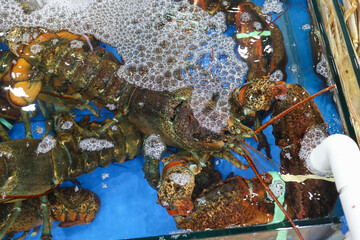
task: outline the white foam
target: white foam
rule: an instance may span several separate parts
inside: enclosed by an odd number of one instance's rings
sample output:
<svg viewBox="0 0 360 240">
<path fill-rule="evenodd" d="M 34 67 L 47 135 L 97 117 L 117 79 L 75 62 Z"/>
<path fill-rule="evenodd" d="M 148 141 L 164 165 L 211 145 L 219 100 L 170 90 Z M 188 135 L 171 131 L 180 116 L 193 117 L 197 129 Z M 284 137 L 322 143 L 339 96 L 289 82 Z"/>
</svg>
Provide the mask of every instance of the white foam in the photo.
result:
<svg viewBox="0 0 360 240">
<path fill-rule="evenodd" d="M 302 25 L 301 29 L 305 31 L 312 29 L 310 28 L 312 27 L 308 24 L 303 24 L 305 25 Z"/>
<path fill-rule="evenodd" d="M 262 11 L 261 12 L 265 14 L 272 13 L 272 12 L 278 14 L 282 12 L 283 10 L 283 3 L 278 0 L 266 0 L 263 5 Z"/>
<path fill-rule="evenodd" d="M 114 146 L 115 145 L 111 142 L 105 139 L 90 138 L 86 138 L 79 141 L 79 148 L 85 151 L 100 151 L 106 148 L 113 148 Z"/>
<path fill-rule="evenodd" d="M 30 51 L 34 54 L 36 54 L 40 52 L 41 52 L 41 51 L 43 47 L 41 45 L 35 44 L 30 47 Z"/>
<path fill-rule="evenodd" d="M 299 158 L 306 162 L 305 163 L 309 162 L 310 155 L 313 150 L 314 149 L 327 137 L 327 133 L 325 132 L 325 128 L 322 124 L 317 126 L 313 127 L 308 130 L 307 131 L 304 136 L 300 143 L 301 147 L 299 153 Z M 306 166 L 312 173 L 317 174 L 317 172 L 313 170 L 310 166 Z"/>
<path fill-rule="evenodd" d="M 44 153 L 46 153 L 50 151 L 55 147 L 56 143 L 56 140 L 52 135 L 48 135 L 40 142 L 36 151 L 37 154 Z"/>
<path fill-rule="evenodd" d="M 190 181 L 191 177 L 189 174 L 185 173 L 174 173 L 170 174 L 170 179 L 175 183 L 181 186 L 185 186 Z"/>
<path fill-rule="evenodd" d="M 199 205 L 205 205 L 206 204 L 206 200 L 205 197 L 200 197 L 202 198 L 198 198 L 196 199 Z"/>
<path fill-rule="evenodd" d="M 316 71 L 317 73 L 325 78 L 327 82 L 328 86 L 332 85 L 331 78 L 329 72 L 329 66 L 327 61 L 324 55 L 325 54 L 321 54 L 321 60 L 316 66 Z"/>
<path fill-rule="evenodd" d="M 68 120 L 62 123 L 60 128 L 63 130 L 70 130 L 68 129 L 72 128 L 73 124 L 73 122 Z"/>
<path fill-rule="evenodd" d="M 274 71 L 270 76 L 270 80 L 273 81 L 279 81 L 283 80 L 284 75 L 282 71 L 278 69 L 279 70 Z"/>
<path fill-rule="evenodd" d="M 44 132 L 44 128 L 37 126 L 35 129 L 35 133 L 39 135 L 43 134 Z"/>
<path fill-rule="evenodd" d="M 143 152 L 145 156 L 147 156 L 151 157 L 155 159 L 159 159 L 161 158 L 163 153 L 166 149 L 166 145 L 165 144 L 160 137 L 160 136 L 153 134 L 149 135 L 144 142 Z"/>
<path fill-rule="evenodd" d="M 202 126 L 216 132 L 220 131 L 228 123 L 230 105 L 217 104 L 210 115 L 203 115 L 203 109 L 214 94 L 219 94 L 219 99 L 227 102 L 229 95 L 242 81 L 243 77 L 247 70 L 247 65 L 236 58 L 233 49 L 235 44 L 232 38 L 222 35 L 226 28 L 224 13 L 217 13 L 212 17 L 197 6 L 192 6 L 186 1 L 160 0 L 140 0 L 134 1 L 120 0 L 85 0 L 81 1 L 29 0 L 35 7 L 33 12 L 25 15 L 17 0 L 0 0 L 0 15 L 4 18 L 0 19 L 0 30 L 8 30 L 15 26 L 41 26 L 53 30 L 68 30 L 77 34 L 90 34 L 104 42 L 117 47 L 117 52 L 124 58 L 125 66 L 121 67 L 117 73 L 119 77 L 123 78 L 127 81 L 145 88 L 159 91 L 166 90 L 172 91 L 187 86 L 195 88 L 191 106 L 195 115 Z M 206 55 L 211 57 L 211 63 L 204 69 L 198 65 L 199 60 Z M 34 49 L 38 52 L 42 49 Z"/>
<path fill-rule="evenodd" d="M 82 48 L 82 47 L 84 44 L 84 42 L 77 40 L 74 40 L 70 41 L 70 48 Z"/>
</svg>

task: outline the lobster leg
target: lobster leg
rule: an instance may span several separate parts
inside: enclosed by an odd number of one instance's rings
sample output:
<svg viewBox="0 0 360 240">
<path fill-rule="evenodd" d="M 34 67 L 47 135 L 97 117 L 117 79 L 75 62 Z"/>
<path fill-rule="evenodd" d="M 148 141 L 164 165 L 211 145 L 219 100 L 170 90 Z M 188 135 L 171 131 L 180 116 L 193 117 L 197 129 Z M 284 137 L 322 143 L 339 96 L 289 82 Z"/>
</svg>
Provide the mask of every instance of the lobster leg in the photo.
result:
<svg viewBox="0 0 360 240">
<path fill-rule="evenodd" d="M 121 113 L 117 113 L 112 120 L 108 122 L 103 126 L 99 128 L 96 132 L 97 132 L 97 134 L 101 135 L 105 133 L 110 127 L 119 122 L 120 119 L 126 114 L 124 114 L 120 112 Z"/>
<path fill-rule="evenodd" d="M 1 227 L 0 232 L 0 239 L 2 239 L 6 233 L 9 228 L 13 223 L 20 212 L 21 210 L 21 201 L 16 201 L 14 204 L 13 212 L 12 213 L 8 215 L 8 218 L 3 226 Z"/>
<path fill-rule="evenodd" d="M 156 190 L 158 189 L 158 185 L 160 181 L 159 161 L 160 160 L 153 158 L 149 156 L 144 156 L 145 162 L 143 168 L 143 170 L 145 174 L 145 178 L 146 178 L 150 186 Z"/>
<path fill-rule="evenodd" d="M 37 101 L 37 102 L 41 112 L 46 122 L 46 127 L 44 136 L 48 135 L 52 129 L 53 127 L 53 120 L 52 116 L 53 114 L 53 110 L 52 105 L 46 102 L 44 102 L 40 100 Z"/>
<path fill-rule="evenodd" d="M 21 110 L 21 117 L 23 121 L 25 130 L 25 138 L 28 139 L 32 139 L 31 126 L 28 114 L 28 112 Z"/>
<path fill-rule="evenodd" d="M 257 135 L 258 139 L 259 139 L 259 143 L 257 149 L 259 151 L 262 149 L 264 149 L 266 153 L 267 157 L 271 159 L 270 147 L 266 137 L 264 133 L 263 132 L 259 132 Z M 262 124 L 261 119 L 259 112 L 255 114 L 254 127 L 255 129 L 259 128 Z"/>
<path fill-rule="evenodd" d="M 145 172 L 145 177 L 147 180 L 150 186 L 156 190 L 158 190 L 160 181 L 159 161 L 160 161 L 163 154 L 166 150 L 166 146 L 159 136 L 155 135 L 149 135 L 144 141 L 143 147 L 143 151 L 145 162 L 143 168 L 144 174 Z"/>
<path fill-rule="evenodd" d="M 5 141 L 9 141 L 10 139 L 10 137 L 7 132 L 2 125 L 1 123 L 0 125 L 0 137 L 3 142 Z"/>
<path fill-rule="evenodd" d="M 22 240 L 26 238 L 29 234 L 30 231 L 24 231 L 22 235 L 16 238 L 14 238 L 14 234 L 13 233 L 9 234 L 8 235 L 5 240 Z"/>
<path fill-rule="evenodd" d="M 244 164 L 229 151 L 224 151 L 217 153 L 213 154 L 214 158 L 215 157 L 226 159 L 231 163 L 237 168 L 244 170 L 245 170 L 250 167 L 249 166 L 245 164 Z M 238 152 L 243 150 L 239 148 L 238 151 Z"/>
<path fill-rule="evenodd" d="M 74 97 L 70 96 L 63 97 L 50 93 L 41 92 L 38 96 L 38 99 L 42 100 L 46 102 L 69 108 L 76 108 L 80 110 L 88 110 L 95 116 L 100 117 L 99 113 L 98 112 L 94 107 L 89 104 L 89 100 L 83 100 L 78 97 Z"/>
<path fill-rule="evenodd" d="M 41 239 L 52 239 L 51 230 L 52 226 L 52 222 L 50 219 L 49 202 L 46 194 L 43 196 L 39 197 L 41 202 L 40 208 L 40 212 L 42 216 L 43 222 L 43 228 L 42 232 Z"/>
<path fill-rule="evenodd" d="M 71 129 L 72 131 L 76 131 L 78 133 L 82 136 L 87 137 L 98 137 L 102 135 L 100 134 L 98 134 L 96 130 L 89 130 L 82 127 L 78 124 L 73 117 L 65 113 L 63 114 L 62 115 L 61 113 L 54 117 L 54 129 L 56 133 L 66 132 L 67 130 L 65 125 L 67 124 L 65 123 L 71 124 Z M 58 107 L 56 107 L 56 112 L 61 112 L 58 110 Z"/>
</svg>

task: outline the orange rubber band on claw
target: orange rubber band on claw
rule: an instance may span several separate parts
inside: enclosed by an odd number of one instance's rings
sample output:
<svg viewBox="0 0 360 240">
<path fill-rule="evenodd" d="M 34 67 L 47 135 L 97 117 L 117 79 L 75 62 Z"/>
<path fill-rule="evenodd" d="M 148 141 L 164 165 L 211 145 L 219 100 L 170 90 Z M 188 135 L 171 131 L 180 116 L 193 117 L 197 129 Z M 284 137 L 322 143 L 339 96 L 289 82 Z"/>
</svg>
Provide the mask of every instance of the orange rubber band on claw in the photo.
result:
<svg viewBox="0 0 360 240">
<path fill-rule="evenodd" d="M 162 178 L 164 178 L 166 172 L 175 167 L 180 166 L 184 166 L 184 167 L 188 166 L 188 164 L 181 161 L 175 161 L 171 162 L 164 167 L 162 175 Z"/>
<path fill-rule="evenodd" d="M 166 209 L 169 215 L 172 216 L 179 215 L 178 211 L 173 209 Z"/>
<path fill-rule="evenodd" d="M 246 90 L 249 85 L 249 84 L 242 86 L 240 90 L 238 95 L 238 99 L 241 104 L 243 104 L 243 100 L 244 94 Z"/>
</svg>

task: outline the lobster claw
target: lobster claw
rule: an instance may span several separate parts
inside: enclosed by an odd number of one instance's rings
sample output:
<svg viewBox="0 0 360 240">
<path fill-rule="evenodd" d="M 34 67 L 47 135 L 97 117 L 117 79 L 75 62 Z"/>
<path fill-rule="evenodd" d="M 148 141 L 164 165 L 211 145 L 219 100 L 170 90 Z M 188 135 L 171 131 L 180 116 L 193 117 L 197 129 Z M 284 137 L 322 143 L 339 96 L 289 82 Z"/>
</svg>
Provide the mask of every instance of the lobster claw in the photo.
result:
<svg viewBox="0 0 360 240">
<path fill-rule="evenodd" d="M 263 79 L 260 79 L 253 82 L 247 83 L 242 86 L 234 91 L 234 99 L 238 106 L 242 109 L 247 110 L 243 112 L 246 113 L 244 114 L 261 111 L 265 110 L 266 111 L 270 109 L 274 102 L 283 97 L 288 93 L 288 90 L 285 83 L 281 81 L 276 82 L 266 78 Z"/>
<path fill-rule="evenodd" d="M 37 96 L 41 90 L 42 86 L 42 82 L 40 81 L 32 82 L 26 81 L 22 81 L 24 82 L 19 82 L 15 83 L 13 87 L 9 87 L 8 98 L 9 102 L 14 106 L 17 107 L 21 107 L 26 106 L 30 104 L 34 101 L 35 101 Z"/>
</svg>

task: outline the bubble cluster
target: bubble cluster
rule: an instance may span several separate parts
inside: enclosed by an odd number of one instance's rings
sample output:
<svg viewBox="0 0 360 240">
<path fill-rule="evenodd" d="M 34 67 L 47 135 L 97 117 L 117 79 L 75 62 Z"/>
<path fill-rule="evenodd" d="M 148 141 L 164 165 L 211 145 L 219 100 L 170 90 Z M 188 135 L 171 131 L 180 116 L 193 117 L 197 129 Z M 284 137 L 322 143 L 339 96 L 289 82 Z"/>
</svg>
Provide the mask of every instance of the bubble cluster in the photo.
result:
<svg viewBox="0 0 360 240">
<path fill-rule="evenodd" d="M 42 46 L 37 44 L 35 44 L 31 46 L 30 50 L 33 54 L 37 54 L 37 53 L 41 52 L 42 48 Z"/>
<path fill-rule="evenodd" d="M 263 5 L 262 11 L 261 12 L 265 14 L 272 13 L 272 12 L 278 14 L 282 12 L 283 10 L 283 3 L 278 0 L 266 0 Z"/>
<path fill-rule="evenodd" d="M 77 40 L 74 40 L 70 41 L 70 48 L 82 48 L 82 47 L 84 43 L 84 42 Z"/>
<path fill-rule="evenodd" d="M 218 13 L 212 16 L 196 6 L 189 5 L 188 1 L 158 0 L 140 0 L 134 1 L 120 0 L 86 0 L 75 2 L 68 0 L 62 1 L 46 0 L 42 1 L 32 0 L 25 0 L 34 6 L 29 14 L 25 14 L 19 3 L 15 0 L 0 0 L 0 30 L 7 30 L 15 26 L 41 26 L 53 30 L 66 30 L 79 34 L 89 34 L 104 42 L 117 47 L 117 51 L 121 56 L 126 64 L 117 71 L 118 76 L 129 82 L 148 89 L 159 91 L 167 90 L 172 91 L 183 87 L 190 86 L 194 89 L 191 106 L 201 125 L 216 132 L 226 125 L 230 107 L 227 102 L 229 95 L 242 81 L 248 65 L 236 58 L 233 50 L 235 43 L 231 38 L 222 34 L 226 29 L 224 13 Z M 204 114 L 205 105 L 215 94 L 219 95 L 218 102 L 213 110 L 208 114 Z"/>
<path fill-rule="evenodd" d="M 144 155 L 156 159 L 160 159 L 163 153 L 166 149 L 166 147 L 165 143 L 161 140 L 160 136 L 159 136 L 155 134 L 150 134 L 152 135 L 148 136 L 144 142 L 143 151 Z"/>
<path fill-rule="evenodd" d="M 270 76 L 270 80 L 273 81 L 279 81 L 283 80 L 284 76 L 283 72 L 281 70 L 277 70 L 273 72 Z"/>
<path fill-rule="evenodd" d="M 108 110 L 112 111 L 116 109 L 116 105 L 114 104 L 107 104 L 106 107 Z"/>
<path fill-rule="evenodd" d="M 113 148 L 114 146 L 115 145 L 111 142 L 105 139 L 90 138 L 86 138 L 79 141 L 79 148 L 85 151 L 100 151 L 106 148 Z"/>
<path fill-rule="evenodd" d="M 52 39 L 51 41 L 53 45 L 56 45 L 59 40 L 60 39 L 54 38 L 56 39 Z"/>
<path fill-rule="evenodd" d="M 183 173 L 173 173 L 171 174 L 170 175 L 170 179 L 176 184 L 181 185 L 179 186 L 184 186 L 190 181 L 191 177 L 189 174 Z"/>
<path fill-rule="evenodd" d="M 309 161 L 311 152 L 325 139 L 328 135 L 326 131 L 326 126 L 322 125 L 317 125 L 317 126 L 310 128 L 305 134 L 301 142 L 300 141 L 301 147 L 299 152 L 299 156 L 306 164 L 308 169 L 313 173 L 319 175 L 323 175 L 318 172 L 310 167 L 310 165 L 306 163 Z"/>
<path fill-rule="evenodd" d="M 241 14 L 240 17 L 241 21 L 245 22 L 249 22 L 251 20 L 251 16 L 250 13 L 246 12 L 245 12 Z"/>
<path fill-rule="evenodd" d="M 261 23 L 259 22 L 254 22 L 253 24 L 253 28 L 257 31 L 259 31 L 263 28 Z"/>
<path fill-rule="evenodd" d="M 328 86 L 332 85 L 331 80 L 329 73 L 329 68 L 328 63 L 324 55 L 325 54 L 321 54 L 321 60 L 316 66 L 316 73 L 317 73 L 325 78 L 327 82 Z"/>
<path fill-rule="evenodd" d="M 35 133 L 39 135 L 43 134 L 44 132 L 44 128 L 37 126 L 35 129 Z"/>
<path fill-rule="evenodd" d="M 198 198 L 196 199 L 199 205 L 205 205 L 206 204 L 206 200 L 205 197 L 200 197 L 202 198 Z"/>
<path fill-rule="evenodd" d="M 68 130 L 72 128 L 73 124 L 73 122 L 68 120 L 66 121 L 65 121 L 62 123 L 60 128 L 63 130 Z"/>
<path fill-rule="evenodd" d="M 298 72 L 299 71 L 299 67 L 295 64 L 292 64 L 289 68 L 292 73 L 294 74 Z"/>
<path fill-rule="evenodd" d="M 51 135 L 47 135 L 39 144 L 36 151 L 37 154 L 43 153 L 47 153 L 48 152 L 55 147 L 56 143 L 56 139 Z"/>
<path fill-rule="evenodd" d="M 305 31 L 312 29 L 310 28 L 312 27 L 308 24 L 303 24 L 305 25 L 302 25 L 301 29 Z"/>
</svg>

